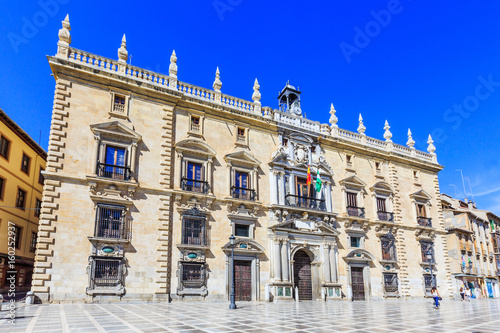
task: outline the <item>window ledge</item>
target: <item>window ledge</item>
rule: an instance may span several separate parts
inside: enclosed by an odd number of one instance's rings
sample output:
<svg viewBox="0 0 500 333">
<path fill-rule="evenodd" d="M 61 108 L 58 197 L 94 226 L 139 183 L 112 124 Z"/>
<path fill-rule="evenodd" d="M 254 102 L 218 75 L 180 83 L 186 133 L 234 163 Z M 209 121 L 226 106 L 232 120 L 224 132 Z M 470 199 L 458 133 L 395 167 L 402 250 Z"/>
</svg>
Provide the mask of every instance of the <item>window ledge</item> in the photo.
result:
<svg viewBox="0 0 500 333">
<path fill-rule="evenodd" d="M 112 288 L 101 288 L 103 289 L 98 288 L 90 290 L 88 289 L 86 290 L 86 294 L 91 296 L 100 295 L 113 295 L 120 296 L 124 294 L 125 294 L 125 290 L 121 285 L 120 287 Z"/>
<path fill-rule="evenodd" d="M 177 248 L 181 249 L 185 249 L 202 250 L 207 250 L 211 247 L 207 245 L 199 245 L 181 244 L 177 244 Z"/>
<path fill-rule="evenodd" d="M 87 175 L 86 177 L 88 181 L 93 181 L 98 183 L 109 184 L 113 184 L 124 185 L 135 188 L 139 187 L 139 183 L 135 180 L 130 180 L 128 181 L 110 178 L 103 177 L 99 177 L 94 175 Z"/>
<path fill-rule="evenodd" d="M 111 238 L 97 237 L 90 236 L 86 237 L 92 242 L 92 241 L 100 243 L 121 243 L 123 244 L 130 243 L 130 240 L 128 239 L 119 239 Z"/>
<path fill-rule="evenodd" d="M 202 287 L 200 288 L 193 288 L 177 289 L 177 295 L 182 296 L 206 296 L 208 295 L 208 291 L 207 287 Z"/>
<path fill-rule="evenodd" d="M 129 120 L 129 119 L 128 115 L 124 112 L 122 113 L 120 112 L 110 111 L 107 113 L 111 116 L 120 118 L 124 119 Z"/>
</svg>

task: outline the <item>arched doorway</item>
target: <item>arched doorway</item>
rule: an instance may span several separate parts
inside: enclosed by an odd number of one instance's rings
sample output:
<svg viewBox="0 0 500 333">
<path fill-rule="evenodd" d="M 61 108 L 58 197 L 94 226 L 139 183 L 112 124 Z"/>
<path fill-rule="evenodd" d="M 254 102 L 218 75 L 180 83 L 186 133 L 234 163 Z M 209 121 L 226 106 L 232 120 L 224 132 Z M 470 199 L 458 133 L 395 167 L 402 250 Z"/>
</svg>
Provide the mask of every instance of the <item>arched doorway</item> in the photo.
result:
<svg viewBox="0 0 500 333">
<path fill-rule="evenodd" d="M 298 287 L 299 293 L 299 300 L 312 300 L 311 262 L 311 260 L 309 256 L 304 250 L 300 250 L 295 253 L 294 258 L 294 265 L 293 263 L 294 271 L 294 286 Z"/>
</svg>

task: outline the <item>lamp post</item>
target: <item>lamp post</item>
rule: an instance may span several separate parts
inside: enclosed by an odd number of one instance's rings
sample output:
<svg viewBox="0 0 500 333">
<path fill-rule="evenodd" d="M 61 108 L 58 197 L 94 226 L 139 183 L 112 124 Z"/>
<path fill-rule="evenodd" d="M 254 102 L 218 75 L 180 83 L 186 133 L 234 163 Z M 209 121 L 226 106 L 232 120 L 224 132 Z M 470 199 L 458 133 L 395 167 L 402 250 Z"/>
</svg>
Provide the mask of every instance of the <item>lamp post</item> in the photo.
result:
<svg viewBox="0 0 500 333">
<path fill-rule="evenodd" d="M 431 280 L 431 288 L 434 287 L 435 287 L 433 271 L 433 257 L 432 248 L 430 248 L 426 255 L 430 262 L 430 266 Z"/>
<path fill-rule="evenodd" d="M 234 250 L 235 238 L 232 234 L 229 239 L 230 240 L 231 248 L 231 281 L 230 300 L 230 304 L 229 308 L 232 309 L 236 309 L 235 298 L 235 281 L 234 260 Z"/>
</svg>

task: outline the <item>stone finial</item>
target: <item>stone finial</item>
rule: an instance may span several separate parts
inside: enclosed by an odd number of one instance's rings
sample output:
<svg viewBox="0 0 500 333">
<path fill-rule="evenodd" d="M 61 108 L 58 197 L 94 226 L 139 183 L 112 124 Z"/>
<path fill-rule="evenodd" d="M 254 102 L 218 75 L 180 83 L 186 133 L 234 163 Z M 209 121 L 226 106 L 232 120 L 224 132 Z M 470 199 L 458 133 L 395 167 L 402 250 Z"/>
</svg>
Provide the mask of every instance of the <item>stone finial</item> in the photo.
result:
<svg viewBox="0 0 500 333">
<path fill-rule="evenodd" d="M 173 51 L 170 58 L 169 72 L 169 76 L 175 78 L 177 78 L 177 69 L 178 71 L 177 64 L 177 59 L 176 54 L 174 49 Z"/>
<path fill-rule="evenodd" d="M 428 142 L 428 146 L 427 151 L 431 154 L 435 154 L 436 148 L 433 144 L 434 141 L 433 140 L 430 134 L 429 133 L 427 144 Z"/>
<path fill-rule="evenodd" d="M 385 122 L 384 128 L 385 132 L 384 133 L 384 137 L 387 143 L 388 142 L 392 142 L 391 137 L 392 139 L 392 134 L 389 129 L 390 129 L 390 127 L 387 120 Z"/>
<path fill-rule="evenodd" d="M 408 129 L 408 140 L 406 144 L 407 144 L 407 146 L 413 149 L 414 149 L 415 142 L 412 137 L 412 134 L 410 129 Z"/>
<path fill-rule="evenodd" d="M 222 83 L 220 79 L 220 72 L 218 67 L 217 66 L 215 81 L 214 79 L 213 87 L 216 92 L 220 92 L 221 91 Z"/>
<path fill-rule="evenodd" d="M 363 123 L 363 119 L 361 114 L 359 114 L 359 125 L 357 129 L 358 133 L 360 133 L 360 134 L 364 135 L 366 128 Z"/>
<path fill-rule="evenodd" d="M 252 95 L 252 99 L 254 102 L 255 103 L 260 105 L 261 104 L 260 99 L 261 101 L 261 94 L 259 90 L 260 88 L 260 86 L 256 77 L 253 88 L 254 91 Z"/>
<path fill-rule="evenodd" d="M 336 127 L 338 127 L 337 123 L 338 121 L 338 119 L 336 115 L 336 111 L 333 105 L 333 103 L 331 103 L 330 114 L 329 123 L 330 121 L 331 128 Z"/>
<path fill-rule="evenodd" d="M 69 46 L 71 43 L 71 36 L 70 32 L 71 28 L 69 20 L 69 14 L 67 14 L 65 18 L 62 22 L 62 27 L 59 31 L 58 34 L 59 40 L 57 44 L 58 48 L 56 56 L 62 58 L 67 58 L 69 55 Z"/>
<path fill-rule="evenodd" d="M 128 60 L 128 52 L 126 46 L 126 37 L 124 33 L 121 43 L 121 47 L 118 50 L 118 54 L 119 62 L 125 62 L 125 64 Z"/>
</svg>

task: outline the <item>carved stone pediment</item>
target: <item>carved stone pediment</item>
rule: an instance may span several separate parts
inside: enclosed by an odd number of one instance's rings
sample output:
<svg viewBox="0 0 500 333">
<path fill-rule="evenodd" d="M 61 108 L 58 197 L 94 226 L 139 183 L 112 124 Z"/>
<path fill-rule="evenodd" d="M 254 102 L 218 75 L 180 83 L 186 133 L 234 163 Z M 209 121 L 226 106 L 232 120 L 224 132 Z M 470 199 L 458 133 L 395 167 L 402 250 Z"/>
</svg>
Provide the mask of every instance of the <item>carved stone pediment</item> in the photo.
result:
<svg viewBox="0 0 500 333">
<path fill-rule="evenodd" d="M 344 260 L 348 262 L 369 262 L 375 260 L 375 258 L 371 253 L 366 250 L 362 249 L 356 249 L 352 251 L 349 254 L 344 257 Z"/>
<path fill-rule="evenodd" d="M 432 199 L 432 198 L 424 189 L 420 190 L 411 194 L 410 195 L 411 198 L 422 201 L 428 201 Z"/>
<path fill-rule="evenodd" d="M 90 125 L 91 131 L 96 135 L 108 137 L 113 137 L 117 138 L 122 141 L 138 142 L 142 140 L 142 136 L 121 122 L 119 121 L 112 121 L 96 124 Z"/>
<path fill-rule="evenodd" d="M 212 195 L 198 194 L 194 194 L 191 192 L 177 192 L 174 196 L 174 200 L 178 211 L 181 212 L 197 207 L 201 211 L 209 213 L 212 208 L 212 205 L 216 198 Z"/>
<path fill-rule="evenodd" d="M 396 234 L 398 230 L 398 226 L 393 223 L 377 223 L 374 228 L 375 231 L 377 236 L 380 237 L 390 233 L 391 234 L 395 235 Z"/>
<path fill-rule="evenodd" d="M 436 236 L 435 231 L 435 229 L 427 227 L 417 227 L 415 230 L 415 235 L 418 241 L 419 240 L 434 240 L 435 236 Z"/>
<path fill-rule="evenodd" d="M 234 245 L 234 253 L 241 254 L 252 254 L 256 255 L 264 252 L 265 250 L 263 246 L 258 243 L 254 240 L 246 238 L 240 238 L 236 237 Z M 231 253 L 232 248 L 230 242 L 228 242 L 222 247 L 223 251 L 227 254 Z"/>
<path fill-rule="evenodd" d="M 245 151 L 239 151 L 237 152 L 231 153 L 224 156 L 224 159 L 226 162 L 238 165 L 242 165 L 247 166 L 252 168 L 257 167 L 262 163 L 252 155 L 249 153 Z"/>
<path fill-rule="evenodd" d="M 188 153 L 189 154 L 202 156 L 206 158 L 208 157 L 212 157 L 216 155 L 216 151 L 212 148 L 206 143 L 202 140 L 197 138 L 190 138 L 179 141 L 175 146 L 176 151 L 184 154 Z"/>
<path fill-rule="evenodd" d="M 366 233 L 370 228 L 370 226 L 367 220 L 357 219 L 344 219 L 344 228 L 349 232 L 357 232 Z"/>
<path fill-rule="evenodd" d="M 95 182 L 89 182 L 89 189 L 91 193 L 90 197 L 96 204 L 99 202 L 104 202 L 122 205 L 129 206 L 133 203 L 131 198 L 133 195 L 136 187 L 127 188 L 127 194 L 121 194 L 125 191 L 120 190 L 117 186 L 113 185 L 104 186 L 100 186 Z"/>
</svg>

